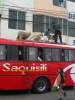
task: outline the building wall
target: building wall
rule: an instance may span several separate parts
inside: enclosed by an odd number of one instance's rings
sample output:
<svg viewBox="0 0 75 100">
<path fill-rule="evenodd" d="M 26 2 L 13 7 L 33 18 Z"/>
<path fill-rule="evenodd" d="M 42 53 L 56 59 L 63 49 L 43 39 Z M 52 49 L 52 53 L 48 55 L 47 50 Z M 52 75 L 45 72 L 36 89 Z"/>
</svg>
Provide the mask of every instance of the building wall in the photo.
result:
<svg viewBox="0 0 75 100">
<path fill-rule="evenodd" d="M 31 32 L 33 31 L 33 22 L 32 24 L 33 20 L 33 13 L 36 14 L 43 15 L 41 14 L 50 16 L 64 19 L 68 19 L 68 12 L 71 8 L 72 10 L 73 11 L 75 7 L 74 6 L 75 4 L 73 2 L 69 2 L 69 1 L 66 3 L 70 5 L 67 5 L 67 9 L 62 7 L 60 7 L 53 5 L 53 0 L 4 0 L 3 5 L 5 5 L 2 10 L 1 13 L 2 14 L 0 24 L 1 24 L 0 27 L 0 36 L 1 38 L 16 39 L 18 31 L 22 31 Z M 26 22 L 25 30 L 9 29 L 8 26 L 8 22 L 9 8 L 18 10 L 19 11 L 25 11 L 26 13 L 26 20 L 30 22 Z M 73 41 L 75 37 L 70 36 L 69 39 L 66 35 L 64 36 L 63 37 L 63 42 L 70 43 L 68 44 L 73 44 Z"/>
<path fill-rule="evenodd" d="M 68 40 L 69 44 L 73 44 L 73 42 L 75 39 L 75 2 L 67 1 L 67 5 L 68 15 L 68 26 L 69 28 L 68 33 L 68 37 L 69 35 Z"/>
<path fill-rule="evenodd" d="M 50 13 L 50 16 L 54 16 L 63 18 L 67 18 L 67 9 L 66 9 L 62 7 L 54 6 L 53 4 L 53 0 L 34 0 L 34 6 L 35 10 L 37 10 L 41 11 L 41 13 L 47 12 L 44 14 L 48 14 L 49 15 Z"/>
<path fill-rule="evenodd" d="M 74 22 L 75 22 L 75 2 L 73 2 L 67 1 L 67 5 L 68 15 L 68 20 Z"/>
<path fill-rule="evenodd" d="M 34 0 L 34 7 L 37 12 L 34 12 L 42 15 L 43 13 L 43 15 L 47 15 L 56 17 L 66 19 L 68 20 L 66 21 L 75 22 L 75 16 L 74 19 L 70 19 L 68 18 L 69 16 L 69 12 L 72 12 L 70 13 L 75 14 L 75 2 L 67 1 L 66 4 L 67 2 L 66 8 L 61 7 L 53 5 L 53 0 Z M 61 36 L 63 37 L 63 42 L 65 42 L 69 44 L 73 45 L 73 41 L 75 40 L 74 33 L 73 34 L 72 29 L 71 30 L 69 29 L 68 28 L 72 27 L 71 28 L 75 27 L 74 26 L 73 24 L 73 27 L 72 26 L 72 25 L 69 27 L 67 25 L 66 29 L 67 27 L 67 30 L 65 35 Z M 70 30 L 70 33 L 71 31 L 73 35 L 72 37 L 71 32 L 69 35 L 69 30 Z M 64 34 L 63 31 L 62 34 Z M 68 25 L 70 24 L 65 24 Z M 65 28 L 64 26 L 63 28 Z M 63 23 L 64 25 L 64 22 Z M 74 32 L 74 29 L 73 30 Z"/>
<path fill-rule="evenodd" d="M 75 37 L 67 36 L 63 36 L 63 41 L 68 44 L 73 45 L 75 45 L 74 40 L 75 42 Z"/>
<path fill-rule="evenodd" d="M 1 27 L 0 34 L 1 32 L 0 37 L 2 38 L 15 39 L 16 39 L 16 38 L 18 31 L 28 31 L 32 32 L 32 18 L 33 20 L 32 15 L 33 15 L 31 10 L 29 9 L 33 8 L 33 0 L 5 0 L 4 4 L 6 5 L 4 6 L 3 7 L 2 17 L 1 20 Z M 25 25 L 25 27 L 26 25 L 25 30 L 10 29 L 8 27 L 8 20 L 9 16 L 8 18 L 9 14 L 9 7 L 11 9 L 15 9 L 19 11 L 23 11 L 26 12 L 26 20 L 30 21 L 25 23 L 27 24 Z"/>
<path fill-rule="evenodd" d="M 66 35 L 68 31 L 67 29 L 67 25 L 66 27 L 64 26 L 68 24 L 67 23 L 65 24 L 64 21 L 65 19 L 67 22 L 68 17 L 68 13 L 66 8 L 64 7 L 57 6 L 53 4 L 53 0 L 34 0 L 34 6 L 35 10 L 34 8 L 36 15 L 42 15 L 49 16 L 57 18 L 58 21 L 62 19 L 64 20 L 62 22 L 61 23 L 62 27 L 61 25 L 61 29 L 63 35 L 64 33 Z M 50 19 L 50 24 L 53 22 L 51 20 L 53 19 Z M 65 40 L 63 37 L 63 42 L 65 42 Z M 53 25 L 50 25 L 50 29 L 51 27 Z M 45 21 L 46 23 L 46 18 Z M 49 27 L 44 27 L 47 28 Z M 47 21 L 47 23 L 48 23 L 48 22 Z M 63 25 L 62 25 L 63 24 L 65 25 Z M 45 24 L 45 26 L 46 26 L 46 25 Z M 65 30 L 65 28 L 66 28 L 66 29 Z"/>
</svg>

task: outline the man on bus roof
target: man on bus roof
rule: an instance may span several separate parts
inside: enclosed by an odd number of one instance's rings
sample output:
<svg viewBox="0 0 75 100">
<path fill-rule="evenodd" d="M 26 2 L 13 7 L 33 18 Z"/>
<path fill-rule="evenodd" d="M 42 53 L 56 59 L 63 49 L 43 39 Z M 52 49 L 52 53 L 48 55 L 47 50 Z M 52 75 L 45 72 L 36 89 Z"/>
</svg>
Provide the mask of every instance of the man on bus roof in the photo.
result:
<svg viewBox="0 0 75 100">
<path fill-rule="evenodd" d="M 54 36 L 55 36 L 51 29 L 49 27 L 48 29 L 45 33 L 44 35 L 48 37 L 48 41 L 50 39 L 52 39 L 54 40 Z"/>
<path fill-rule="evenodd" d="M 55 43 L 59 42 L 58 41 L 58 37 L 60 39 L 60 43 L 62 43 L 62 38 L 60 29 L 60 25 L 58 23 L 57 26 L 54 22 L 53 24 L 53 28 L 55 32 L 55 37 L 54 35 L 55 39 Z"/>
</svg>

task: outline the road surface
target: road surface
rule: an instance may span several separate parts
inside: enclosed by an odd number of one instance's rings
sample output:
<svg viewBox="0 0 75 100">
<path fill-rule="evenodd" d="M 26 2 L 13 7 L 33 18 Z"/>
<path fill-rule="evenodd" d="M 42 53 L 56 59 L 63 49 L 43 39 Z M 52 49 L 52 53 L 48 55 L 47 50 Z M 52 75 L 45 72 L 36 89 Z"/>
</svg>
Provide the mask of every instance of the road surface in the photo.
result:
<svg viewBox="0 0 75 100">
<path fill-rule="evenodd" d="M 60 97 L 58 92 L 50 92 L 42 94 L 37 94 L 29 93 L 26 91 L 21 91 L 17 92 L 19 91 L 11 92 L 6 92 L 2 91 L 4 92 L 0 91 L 0 100 L 59 100 L 59 96 Z M 67 92 L 67 97 L 62 99 L 65 100 L 75 100 L 75 90 L 69 90 L 65 91 Z"/>
</svg>

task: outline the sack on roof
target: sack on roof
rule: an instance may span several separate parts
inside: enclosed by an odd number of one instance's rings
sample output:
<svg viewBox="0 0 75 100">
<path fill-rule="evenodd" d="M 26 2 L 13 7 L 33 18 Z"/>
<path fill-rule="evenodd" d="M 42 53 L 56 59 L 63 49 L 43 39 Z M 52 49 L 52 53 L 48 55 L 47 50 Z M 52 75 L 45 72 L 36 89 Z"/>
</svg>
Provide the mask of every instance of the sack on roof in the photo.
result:
<svg viewBox="0 0 75 100">
<path fill-rule="evenodd" d="M 17 40 L 26 40 L 31 34 L 32 33 L 28 32 L 19 31 L 17 36 Z"/>
<path fill-rule="evenodd" d="M 33 33 L 29 32 L 19 31 L 16 39 L 19 40 L 31 40 L 35 41 L 44 42 L 48 41 L 48 40 L 47 36 L 42 36 L 42 33 L 40 32 L 31 32 Z"/>
</svg>

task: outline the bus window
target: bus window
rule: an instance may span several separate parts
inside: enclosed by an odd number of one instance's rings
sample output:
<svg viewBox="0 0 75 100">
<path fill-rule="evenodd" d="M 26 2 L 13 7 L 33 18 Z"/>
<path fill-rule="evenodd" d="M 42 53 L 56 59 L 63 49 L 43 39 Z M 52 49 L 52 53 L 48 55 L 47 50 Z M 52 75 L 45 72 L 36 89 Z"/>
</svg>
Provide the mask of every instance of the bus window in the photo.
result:
<svg viewBox="0 0 75 100">
<path fill-rule="evenodd" d="M 43 61 L 44 60 L 43 49 L 44 48 L 38 48 L 38 61 Z"/>
<path fill-rule="evenodd" d="M 35 47 L 28 47 L 27 50 L 27 60 L 30 61 L 37 61 L 37 48 Z"/>
<path fill-rule="evenodd" d="M 75 50 L 69 50 L 69 61 L 75 61 Z"/>
<path fill-rule="evenodd" d="M 4 45 L 0 45 L 0 60 L 6 60 L 6 46 Z"/>
<path fill-rule="evenodd" d="M 52 60 L 51 57 L 51 48 L 46 48 L 44 49 L 45 53 L 44 51 L 45 55 L 45 61 L 51 61 Z"/>
<path fill-rule="evenodd" d="M 68 51 L 69 50 L 61 49 L 60 50 L 60 61 L 68 61 L 69 60 Z"/>
<path fill-rule="evenodd" d="M 65 50 L 64 49 L 60 49 L 60 61 L 65 61 Z"/>
<path fill-rule="evenodd" d="M 21 53 L 22 52 L 23 61 L 24 59 L 25 61 L 28 60 L 28 50 L 29 52 L 28 47 L 24 46 L 22 49 Z"/>
<path fill-rule="evenodd" d="M 69 50 L 65 50 L 65 61 L 69 61 Z"/>
<path fill-rule="evenodd" d="M 26 51 L 25 47 L 21 46 L 19 46 L 18 49 L 19 56 L 19 60 L 27 60 L 25 59 L 26 57 L 25 53 L 26 55 L 25 51 Z"/>
<path fill-rule="evenodd" d="M 10 45 L 8 45 L 7 48 L 7 60 L 18 60 L 18 46 Z"/>
<path fill-rule="evenodd" d="M 60 49 L 54 49 L 53 47 L 52 52 L 52 61 L 60 61 Z"/>
</svg>

